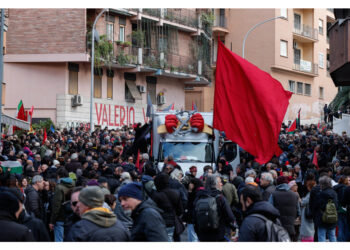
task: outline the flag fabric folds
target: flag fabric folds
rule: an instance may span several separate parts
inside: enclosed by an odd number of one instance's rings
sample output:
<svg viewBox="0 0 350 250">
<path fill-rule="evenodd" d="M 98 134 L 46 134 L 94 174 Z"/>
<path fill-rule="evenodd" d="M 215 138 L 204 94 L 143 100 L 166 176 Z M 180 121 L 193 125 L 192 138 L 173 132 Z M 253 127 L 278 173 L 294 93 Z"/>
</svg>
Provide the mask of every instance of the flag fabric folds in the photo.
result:
<svg viewBox="0 0 350 250">
<path fill-rule="evenodd" d="M 46 127 L 44 130 L 43 141 L 44 144 L 47 139 L 47 136 Z"/>
<path fill-rule="evenodd" d="M 167 111 L 174 110 L 174 104 L 175 103 L 169 105 L 169 106 L 162 110 L 163 111 Z"/>
<path fill-rule="evenodd" d="M 301 107 L 298 112 L 298 114 L 296 124 L 296 128 L 300 130 L 300 115 Z"/>
<path fill-rule="evenodd" d="M 192 110 L 193 110 L 197 111 L 197 107 L 195 103 L 192 101 Z"/>
<path fill-rule="evenodd" d="M 224 131 L 227 137 L 236 143 L 245 150 L 256 157 L 256 161 L 261 164 L 265 163 L 271 159 L 273 155 L 278 155 L 282 152 L 277 144 L 282 122 L 288 106 L 292 93 L 284 90 L 280 82 L 270 76 L 270 75 L 229 50 L 219 40 L 218 45 L 218 52 L 216 68 L 216 76 L 214 102 L 214 114 L 213 127 L 220 131 Z"/>
<path fill-rule="evenodd" d="M 317 171 L 319 169 L 317 155 L 316 148 L 315 148 L 313 153 L 313 157 L 312 162 L 316 167 Z"/>
</svg>

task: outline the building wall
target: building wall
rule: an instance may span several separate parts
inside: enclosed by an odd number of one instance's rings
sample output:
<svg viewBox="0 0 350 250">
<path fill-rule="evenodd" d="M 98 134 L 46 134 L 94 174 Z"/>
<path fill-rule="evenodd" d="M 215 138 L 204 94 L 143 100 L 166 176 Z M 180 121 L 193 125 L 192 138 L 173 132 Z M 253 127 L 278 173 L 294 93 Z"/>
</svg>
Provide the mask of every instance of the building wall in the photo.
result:
<svg viewBox="0 0 350 250">
<path fill-rule="evenodd" d="M 9 25 L 7 37 L 7 54 L 58 54 L 81 53 L 85 53 L 86 49 L 86 9 L 9 9 Z"/>
<path fill-rule="evenodd" d="M 12 116 L 16 114 L 18 103 L 22 100 L 25 108 L 29 110 L 31 106 L 34 106 L 34 117 L 49 117 L 55 122 L 56 97 L 56 93 L 64 93 L 67 89 L 66 85 L 67 81 L 66 67 L 66 63 L 45 64 L 35 63 L 37 64 L 4 63 L 4 81 L 6 84 L 6 102 L 4 109 L 5 114 Z"/>
</svg>

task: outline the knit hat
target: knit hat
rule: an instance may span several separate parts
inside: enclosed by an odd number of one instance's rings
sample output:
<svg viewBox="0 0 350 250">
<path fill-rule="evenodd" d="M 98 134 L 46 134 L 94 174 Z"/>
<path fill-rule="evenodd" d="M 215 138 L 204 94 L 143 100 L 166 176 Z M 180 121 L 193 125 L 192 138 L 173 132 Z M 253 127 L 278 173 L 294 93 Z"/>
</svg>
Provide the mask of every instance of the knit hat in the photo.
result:
<svg viewBox="0 0 350 250">
<path fill-rule="evenodd" d="M 103 205 L 104 199 L 104 194 L 100 187 L 96 186 L 89 186 L 84 188 L 80 191 L 78 199 L 81 202 L 87 206 L 91 208 L 100 207 Z"/>
<path fill-rule="evenodd" d="M 0 210 L 7 211 L 11 213 L 11 214 L 15 214 L 18 211 L 19 207 L 19 202 L 16 196 L 10 192 L 8 188 L 2 188 L 0 192 Z"/>
<path fill-rule="evenodd" d="M 143 200 L 142 187 L 140 183 L 132 182 L 133 183 L 129 183 L 123 186 L 118 193 L 118 197 L 129 197 L 134 198 L 141 201 Z"/>
<path fill-rule="evenodd" d="M 296 183 L 294 179 L 292 182 L 291 180 L 288 184 L 289 188 L 294 187 L 292 186 L 296 185 Z"/>
</svg>

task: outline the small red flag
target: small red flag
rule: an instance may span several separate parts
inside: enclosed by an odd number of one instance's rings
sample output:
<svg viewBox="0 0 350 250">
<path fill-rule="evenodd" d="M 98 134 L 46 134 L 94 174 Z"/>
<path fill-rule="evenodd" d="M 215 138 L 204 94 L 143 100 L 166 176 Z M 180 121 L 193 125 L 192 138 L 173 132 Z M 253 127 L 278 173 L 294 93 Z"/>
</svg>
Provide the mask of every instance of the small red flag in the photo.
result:
<svg viewBox="0 0 350 250">
<path fill-rule="evenodd" d="M 47 136 L 46 129 L 45 127 L 44 132 L 43 142 L 44 144 L 47 139 Z"/>
<path fill-rule="evenodd" d="M 312 163 L 315 165 L 317 170 L 319 169 L 317 157 L 316 148 L 314 150 Z"/>
<path fill-rule="evenodd" d="M 319 120 L 317 127 L 318 130 L 320 127 L 320 122 Z"/>
<path fill-rule="evenodd" d="M 283 89 L 283 86 L 269 74 L 232 52 L 219 41 L 216 69 L 216 79 L 214 101 L 214 112 L 213 127 L 221 131 L 225 131 L 226 137 L 236 143 L 252 155 L 256 157 L 256 161 L 261 164 L 265 163 L 271 159 L 274 155 L 278 155 L 281 151 L 278 147 L 278 140 L 282 122 L 288 107 L 290 98 L 292 93 Z"/>
<path fill-rule="evenodd" d="M 170 110 L 174 110 L 174 103 L 173 103 Z"/>
<path fill-rule="evenodd" d="M 286 132 L 291 133 L 289 132 L 294 132 L 296 129 L 297 124 L 296 119 L 292 122 L 294 123 L 291 123 L 291 124 L 287 130 Z"/>
<path fill-rule="evenodd" d="M 142 174 L 142 169 L 140 169 L 140 162 L 139 164 L 140 156 L 140 150 L 138 150 L 137 158 L 136 161 L 135 166 L 139 171 L 140 174 Z"/>
</svg>

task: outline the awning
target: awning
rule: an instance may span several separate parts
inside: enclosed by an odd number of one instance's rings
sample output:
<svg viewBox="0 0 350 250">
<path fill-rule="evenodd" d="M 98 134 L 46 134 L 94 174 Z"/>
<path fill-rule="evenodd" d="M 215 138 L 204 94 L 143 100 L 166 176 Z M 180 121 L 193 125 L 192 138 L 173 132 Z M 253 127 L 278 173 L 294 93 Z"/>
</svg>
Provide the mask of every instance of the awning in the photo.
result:
<svg viewBox="0 0 350 250">
<path fill-rule="evenodd" d="M 1 117 L 1 123 L 4 124 L 11 126 L 12 125 L 20 128 L 26 130 L 30 130 L 30 123 L 13 117 L 7 116 L 9 115 L 2 114 Z"/>
<path fill-rule="evenodd" d="M 142 98 L 140 93 L 136 86 L 135 82 L 131 81 L 126 80 L 128 81 L 126 81 L 127 86 L 130 91 L 131 94 L 135 100 L 141 100 Z"/>
</svg>

